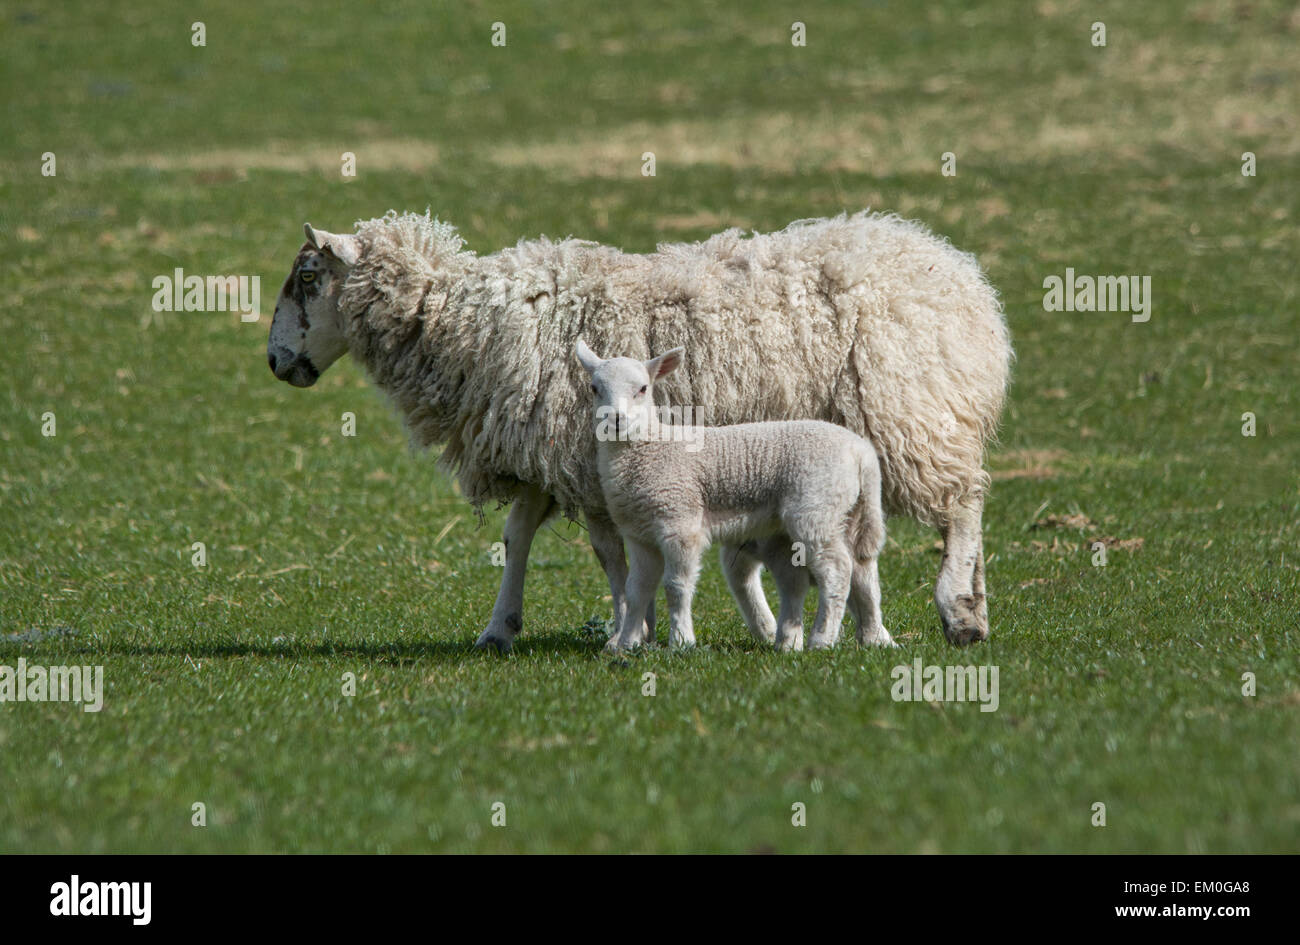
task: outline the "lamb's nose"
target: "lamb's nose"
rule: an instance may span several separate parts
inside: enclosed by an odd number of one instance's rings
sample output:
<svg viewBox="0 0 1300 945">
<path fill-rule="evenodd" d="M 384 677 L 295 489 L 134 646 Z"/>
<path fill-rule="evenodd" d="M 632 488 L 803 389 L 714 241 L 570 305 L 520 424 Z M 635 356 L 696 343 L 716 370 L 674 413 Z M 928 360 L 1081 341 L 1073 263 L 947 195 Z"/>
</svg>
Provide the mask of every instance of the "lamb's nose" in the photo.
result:
<svg viewBox="0 0 1300 945">
<path fill-rule="evenodd" d="M 277 364 L 277 359 L 274 353 L 268 352 L 268 360 L 269 366 L 273 373 L 275 372 Z"/>
</svg>

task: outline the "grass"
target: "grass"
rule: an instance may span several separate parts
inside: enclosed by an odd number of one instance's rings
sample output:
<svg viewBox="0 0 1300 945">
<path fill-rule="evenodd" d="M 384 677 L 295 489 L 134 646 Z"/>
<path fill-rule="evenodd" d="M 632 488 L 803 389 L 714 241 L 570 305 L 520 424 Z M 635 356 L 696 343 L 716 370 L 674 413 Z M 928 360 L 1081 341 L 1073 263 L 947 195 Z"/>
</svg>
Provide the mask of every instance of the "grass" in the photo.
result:
<svg viewBox="0 0 1300 945">
<path fill-rule="evenodd" d="M 98 715 L 59 703 L 0 704 L 0 851 L 1296 851 L 1300 846 L 1297 405 L 1295 245 L 1300 234 L 1300 71 L 1293 54 L 1300 20 L 1288 4 L 1204 2 L 1184 10 L 1116 3 L 799 5 L 809 46 L 792 48 L 786 4 L 546 5 L 503 3 L 264 10 L 244 1 L 201 14 L 182 4 L 122 11 L 88 3 L 6 6 L 0 64 L 7 134 L 0 135 L 0 269 L 7 292 L 0 394 L 0 662 L 103 664 L 108 694 Z M 538 538 L 530 565 L 523 639 L 508 660 L 472 651 L 500 579 L 489 558 L 504 513 L 478 520 L 428 458 L 408 453 L 398 422 L 352 364 L 338 364 L 308 393 L 275 383 L 265 366 L 266 314 L 300 241 L 302 220 L 336 231 L 386 210 L 430 207 L 484 253 L 537 233 L 587 236 L 639 251 L 734 224 L 757 228 L 871 205 L 921 219 L 979 257 L 1003 295 L 1018 355 L 985 528 L 994 637 L 968 652 L 944 645 L 930 598 L 939 558 L 933 533 L 894 519 L 883 569 L 885 620 L 905 650 L 777 656 L 750 643 L 713 564 L 695 608 L 700 649 L 609 660 L 599 650 L 608 589 L 578 526 L 559 522 Z M 264 319 L 243 325 L 234 314 L 152 313 L 150 279 L 174 270 L 261 275 Z M 1151 275 L 1154 315 L 1044 312 L 1042 280 L 1070 266 L 1081 273 Z M 892 701 L 890 668 L 912 661 L 998 665 L 1001 706 Z M 191 47 L 189 24 L 206 14 L 207 47 Z M 1104 568 L 1092 565 L 1096 538 L 1115 539 Z M 357 178 L 338 175 L 341 152 L 357 154 Z M 1240 175 L 1242 151 L 1257 153 L 1258 176 Z M 488 45 L 496 20 L 508 24 L 506 48 Z M 1107 47 L 1089 44 L 1094 20 L 1107 23 Z M 57 177 L 38 174 L 45 151 L 57 154 Z M 957 154 L 957 176 L 938 173 L 944 151 Z M 341 436 L 342 412 L 356 413 L 357 437 Z M 656 152 L 657 176 L 639 174 L 645 150 Z M 1107 806 L 1106 828 L 1090 826 L 1095 802 Z M 791 826 L 793 804 L 807 805 L 807 827 Z M 57 415 L 57 436 L 41 436 L 44 412 Z M 192 567 L 192 543 L 202 541 L 209 564 Z M 190 826 L 197 802 L 207 805 L 207 828 Z"/>
</svg>

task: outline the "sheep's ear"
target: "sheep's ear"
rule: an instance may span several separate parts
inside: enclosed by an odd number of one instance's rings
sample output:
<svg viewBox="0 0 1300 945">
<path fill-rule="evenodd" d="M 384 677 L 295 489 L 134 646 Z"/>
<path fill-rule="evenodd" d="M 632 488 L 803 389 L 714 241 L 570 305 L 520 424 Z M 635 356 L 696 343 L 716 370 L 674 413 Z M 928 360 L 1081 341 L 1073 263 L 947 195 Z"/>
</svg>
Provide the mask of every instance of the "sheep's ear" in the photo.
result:
<svg viewBox="0 0 1300 945">
<path fill-rule="evenodd" d="M 594 354 L 581 338 L 579 338 L 576 347 L 577 358 L 584 368 L 589 374 L 594 373 L 603 361 Z"/>
<path fill-rule="evenodd" d="M 309 242 L 317 249 L 330 254 L 346 265 L 353 266 L 359 261 L 361 253 L 360 243 L 356 236 L 334 234 L 313 228 L 309 223 L 304 223 L 304 231 Z"/>
<path fill-rule="evenodd" d="M 652 381 L 656 380 L 674 371 L 681 365 L 685 351 L 684 347 L 677 347 L 645 363 L 645 367 Z"/>
</svg>

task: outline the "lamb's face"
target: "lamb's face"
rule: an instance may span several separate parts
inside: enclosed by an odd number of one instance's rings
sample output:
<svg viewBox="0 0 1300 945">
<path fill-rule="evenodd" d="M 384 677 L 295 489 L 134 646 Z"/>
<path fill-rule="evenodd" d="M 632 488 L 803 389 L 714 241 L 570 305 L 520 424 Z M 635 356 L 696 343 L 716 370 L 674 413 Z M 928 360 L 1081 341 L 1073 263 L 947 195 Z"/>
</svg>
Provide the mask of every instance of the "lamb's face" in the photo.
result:
<svg viewBox="0 0 1300 945">
<path fill-rule="evenodd" d="M 339 293 L 348 272 L 360 256 L 356 237 L 332 235 L 307 226 L 308 242 L 302 246 L 277 300 L 268 342 L 268 363 L 276 377 L 297 387 L 308 387 L 314 384 L 322 372 L 347 350 L 338 302 Z"/>
<path fill-rule="evenodd" d="M 615 358 L 604 361 L 591 376 L 591 385 L 594 396 L 597 435 L 618 439 L 640 439 L 650 430 L 650 409 L 654 403 L 650 376 L 642 362 L 627 358 Z"/>
<path fill-rule="evenodd" d="M 604 360 L 593 354 L 583 341 L 578 340 L 577 357 L 589 375 L 594 401 L 594 423 L 598 440 L 637 440 L 652 434 L 655 427 L 653 387 L 655 380 L 674 370 L 680 362 L 684 350 L 679 348 L 646 362 L 623 357 Z"/>
</svg>

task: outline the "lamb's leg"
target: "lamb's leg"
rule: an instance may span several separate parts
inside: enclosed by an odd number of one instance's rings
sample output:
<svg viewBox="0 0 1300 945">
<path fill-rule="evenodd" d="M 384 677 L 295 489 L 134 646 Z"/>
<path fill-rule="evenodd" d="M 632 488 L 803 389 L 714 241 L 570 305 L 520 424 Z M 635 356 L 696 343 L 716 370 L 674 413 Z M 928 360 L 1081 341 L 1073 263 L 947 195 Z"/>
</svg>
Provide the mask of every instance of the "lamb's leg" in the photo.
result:
<svg viewBox="0 0 1300 945">
<path fill-rule="evenodd" d="M 701 548 L 698 542 L 686 541 L 668 545 L 663 548 L 665 564 L 664 585 L 670 617 L 669 647 L 684 648 L 695 646 L 691 608 L 695 588 L 700 570 Z"/>
<path fill-rule="evenodd" d="M 856 637 L 859 644 L 867 646 L 897 647 L 896 643 L 883 625 L 880 602 L 881 598 L 878 570 L 878 559 L 873 557 L 867 562 L 857 561 L 854 565 L 848 606 L 857 627 Z"/>
<path fill-rule="evenodd" d="M 780 606 L 775 644 L 779 651 L 799 651 L 803 649 L 803 612 L 804 602 L 809 586 L 809 578 L 807 566 L 794 564 L 788 547 L 782 551 L 764 559 L 776 582 L 780 599 Z"/>
<path fill-rule="evenodd" d="M 643 642 L 647 610 L 652 603 L 664 570 L 664 560 L 658 549 L 630 539 L 627 543 L 629 559 L 629 570 L 626 586 L 626 613 L 617 633 L 606 643 L 606 649 L 615 652 L 631 649 Z"/>
<path fill-rule="evenodd" d="M 812 650 L 833 648 L 837 643 L 850 590 L 852 571 L 852 557 L 848 544 L 822 548 L 810 554 L 809 567 L 818 586 L 819 602 L 813 630 L 808 642 L 808 648 Z"/>
<path fill-rule="evenodd" d="M 626 612 L 626 599 L 625 588 L 628 576 L 628 568 L 621 534 L 612 520 L 601 514 L 589 511 L 585 515 L 591 545 L 609 581 L 614 610 L 614 631 L 609 639 L 614 640 L 621 632 Z M 646 611 L 646 629 L 642 640 L 647 643 L 654 643 L 654 600 L 652 595 Z"/>
<path fill-rule="evenodd" d="M 983 575 L 981 524 L 983 497 L 973 497 L 957 507 L 944 528 L 945 549 L 940 571 L 935 586 L 935 600 L 941 619 L 945 636 L 952 644 L 963 645 L 987 639 L 989 631 Z"/>
<path fill-rule="evenodd" d="M 720 550 L 721 563 L 730 590 L 753 637 L 762 644 L 770 645 L 775 641 L 776 621 L 764 594 L 760 571 L 761 560 L 746 549 L 751 546 L 723 545 Z"/>
<path fill-rule="evenodd" d="M 537 530 L 556 508 L 553 497 L 532 485 L 521 488 L 510 509 L 504 531 L 505 565 L 500 588 L 489 624 L 476 641 L 477 648 L 494 647 L 501 652 L 508 652 L 522 628 L 523 589 L 527 560 L 532 542 Z"/>
</svg>

